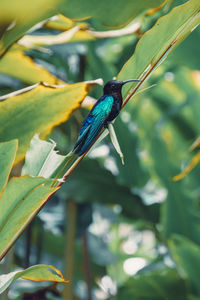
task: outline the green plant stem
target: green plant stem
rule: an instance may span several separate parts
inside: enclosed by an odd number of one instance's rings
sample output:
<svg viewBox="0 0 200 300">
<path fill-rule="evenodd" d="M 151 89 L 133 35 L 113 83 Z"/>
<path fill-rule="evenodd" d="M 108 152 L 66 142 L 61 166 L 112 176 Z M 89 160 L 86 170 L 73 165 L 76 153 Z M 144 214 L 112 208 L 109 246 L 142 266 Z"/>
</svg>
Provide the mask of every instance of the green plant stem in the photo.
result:
<svg viewBox="0 0 200 300">
<path fill-rule="evenodd" d="M 68 200 L 70 201 L 66 201 L 66 214 L 67 216 L 66 221 L 66 229 L 65 244 L 65 248 L 66 250 L 64 255 L 65 259 L 65 278 L 70 281 L 64 286 L 63 297 L 65 299 L 69 300 L 73 300 L 73 284 L 74 264 L 74 250 L 75 240 L 76 226 L 77 208 L 77 204 L 72 200 Z"/>
<path fill-rule="evenodd" d="M 63 177 L 62 179 L 63 180 L 59 182 L 56 187 L 60 187 L 67 179 L 73 171 L 78 165 L 82 160 L 87 153 L 87 152 L 85 153 L 81 156 L 76 159 L 75 161 L 66 172 Z"/>
</svg>

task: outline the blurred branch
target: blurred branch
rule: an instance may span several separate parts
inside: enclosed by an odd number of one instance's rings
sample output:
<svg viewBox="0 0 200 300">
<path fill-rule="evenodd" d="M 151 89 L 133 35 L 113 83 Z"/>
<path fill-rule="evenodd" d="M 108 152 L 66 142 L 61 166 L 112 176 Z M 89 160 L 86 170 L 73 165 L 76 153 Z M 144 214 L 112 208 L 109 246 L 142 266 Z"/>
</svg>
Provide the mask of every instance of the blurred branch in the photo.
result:
<svg viewBox="0 0 200 300">
<path fill-rule="evenodd" d="M 89 260 L 88 245 L 87 240 L 87 236 L 85 232 L 82 237 L 83 245 L 83 269 L 86 285 L 87 283 L 87 287 L 88 295 L 87 300 L 92 300 L 91 283 L 91 273 Z"/>
<path fill-rule="evenodd" d="M 30 264 L 30 258 L 31 244 L 32 232 L 32 228 L 33 220 L 28 226 L 26 230 L 26 240 L 25 255 L 24 268 L 28 268 Z"/>
<path fill-rule="evenodd" d="M 39 264 L 40 262 L 41 257 L 42 253 L 43 246 L 44 242 L 44 227 L 42 221 L 38 218 L 39 225 L 39 229 L 37 233 L 36 242 L 36 259 L 35 264 Z"/>
<path fill-rule="evenodd" d="M 77 204 L 72 200 L 68 200 L 70 201 L 66 201 L 66 216 L 67 214 L 66 223 L 65 248 L 63 249 L 66 250 L 64 255 L 65 259 L 65 267 L 66 265 L 65 274 L 65 278 L 68 278 L 69 282 L 64 286 L 63 297 L 64 299 L 71 300 L 73 299 L 73 284 L 72 279 L 73 281 L 74 267 L 74 248 L 75 240 L 76 226 L 77 208 Z"/>
</svg>

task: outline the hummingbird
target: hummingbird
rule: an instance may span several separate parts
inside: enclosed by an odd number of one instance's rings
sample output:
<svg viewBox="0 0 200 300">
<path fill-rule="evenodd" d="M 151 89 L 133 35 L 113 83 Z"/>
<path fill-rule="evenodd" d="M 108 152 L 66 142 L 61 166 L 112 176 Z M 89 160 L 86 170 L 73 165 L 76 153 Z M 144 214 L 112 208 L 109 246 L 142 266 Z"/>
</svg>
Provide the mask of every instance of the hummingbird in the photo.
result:
<svg viewBox="0 0 200 300">
<path fill-rule="evenodd" d="M 75 154 L 79 156 L 83 155 L 90 147 L 94 142 L 96 138 L 104 126 L 106 129 L 110 123 L 117 117 L 121 109 L 122 104 L 123 100 L 121 91 L 124 84 L 131 82 L 138 82 L 141 80 L 133 79 L 129 80 L 123 81 L 114 80 L 108 81 L 105 85 L 103 90 L 103 94 L 97 101 L 83 122 L 82 126 L 80 130 L 78 138 L 72 151 Z"/>
</svg>

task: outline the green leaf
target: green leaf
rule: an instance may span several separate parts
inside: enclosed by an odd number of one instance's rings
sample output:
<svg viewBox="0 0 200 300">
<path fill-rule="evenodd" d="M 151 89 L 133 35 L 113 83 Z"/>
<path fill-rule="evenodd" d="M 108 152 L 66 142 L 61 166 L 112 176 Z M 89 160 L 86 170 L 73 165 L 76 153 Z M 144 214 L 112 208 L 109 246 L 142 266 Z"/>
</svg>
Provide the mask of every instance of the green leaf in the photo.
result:
<svg viewBox="0 0 200 300">
<path fill-rule="evenodd" d="M 2 258 L 5 254 L 9 248 L 15 241 L 19 236 L 27 225 L 32 219 L 39 211 L 42 206 L 44 205 L 48 198 L 56 189 L 49 186 L 52 181 L 42 178 L 34 178 L 27 176 L 22 177 L 13 177 L 9 182 L 0 200 L 0 241 L 1 239 L 0 248 L 0 258 Z"/>
<path fill-rule="evenodd" d="M 56 146 L 56 143 L 51 140 L 50 142 L 44 141 L 39 139 L 38 135 L 35 135 L 32 139 L 30 144 L 30 148 L 27 152 L 25 158 L 25 163 L 22 170 L 22 175 L 28 174 L 32 176 L 41 176 L 45 178 L 55 177 L 58 173 L 60 169 L 66 161 L 66 156 L 63 156 L 56 153 L 58 152 L 54 150 Z M 68 157 L 67 160 L 69 159 Z"/>
<path fill-rule="evenodd" d="M 169 244 L 172 256 L 177 264 L 178 269 L 180 270 L 180 274 L 187 278 L 196 288 L 200 293 L 199 277 L 200 279 L 200 247 L 198 246 L 190 240 L 182 236 L 178 235 L 174 235 L 170 241 L 169 240 Z"/>
<path fill-rule="evenodd" d="M 125 3 L 119 0 L 115 0 L 105 1 L 107 0 L 97 1 L 97 0 L 92 2 L 92 4 L 90 0 L 86 0 L 83 2 L 80 0 L 72 0 L 67 2 L 66 6 L 65 2 L 61 3 L 59 7 L 62 13 L 69 18 L 73 19 L 88 18 L 97 18 L 103 25 L 111 27 L 115 26 L 121 26 L 127 23 L 134 18 L 137 13 L 143 9 L 153 8 L 159 6 L 164 2 L 161 0 L 151 0 L 135 1 L 129 0 Z"/>
<path fill-rule="evenodd" d="M 17 140 L 13 140 L 8 142 L 2 143 L 0 143 L 0 168 L 1 172 L 0 181 L 0 197 L 4 190 L 7 183 L 10 172 L 15 159 L 17 148 L 18 143 Z"/>
<path fill-rule="evenodd" d="M 21 271 L 15 271 L 7 274 L 1 275 L 0 276 L 0 294 L 6 290 L 9 286 L 11 283 L 20 278 L 35 281 L 47 281 L 62 282 L 66 282 L 66 281 L 60 271 L 54 267 L 50 265 L 36 265 Z"/>
<path fill-rule="evenodd" d="M 145 33 L 138 43 L 134 54 L 127 62 L 123 67 L 118 76 L 118 80 L 123 80 L 129 78 L 142 78 L 146 75 L 150 73 L 155 67 L 159 63 L 166 57 L 176 44 L 176 41 L 181 42 L 200 22 L 200 17 L 199 12 L 200 8 L 200 4 L 199 0 L 191 0 L 186 3 L 175 8 L 168 14 L 160 18 L 156 23 L 150 30 Z M 126 95 L 129 88 L 125 86 L 124 89 Z"/>
<path fill-rule="evenodd" d="M 60 87 L 53 87 L 40 84 L 31 90 L 25 93 L 22 93 L 10 98 L 0 104 L 0 141 L 5 141 L 17 138 L 19 139 L 19 150 L 17 154 L 17 162 L 23 158 L 28 148 L 31 139 L 35 133 L 40 133 L 41 137 L 45 137 L 50 133 L 54 126 L 66 121 L 74 110 L 78 108 L 87 94 L 88 90 L 94 83 L 91 84 L 82 82 L 83 83 L 70 84 Z"/>
<path fill-rule="evenodd" d="M 176 271 L 168 269 L 161 270 L 139 274 L 130 279 L 123 287 L 119 289 L 119 291 L 117 299 L 121 300 L 124 299 L 150 300 L 168 300 L 166 299 L 175 300 L 187 300 L 187 294 L 186 285 L 184 281 L 179 277 Z"/>
<path fill-rule="evenodd" d="M 22 36 L 32 27 L 43 20 L 56 14 L 55 10 L 56 4 L 60 1 L 56 0 L 48 0 L 48 4 L 46 0 L 36 0 L 31 2 L 24 0 L 15 1 L 11 0 L 2 0 L 0 3 L 0 21 L 1 19 L 0 27 L 3 28 L 3 34 L 1 38 L 0 49 L 0 56 L 2 56 L 11 44 L 18 40 Z M 13 23 L 10 29 L 6 30 L 11 23 Z M 6 23 L 8 26 L 4 27 Z"/>
</svg>

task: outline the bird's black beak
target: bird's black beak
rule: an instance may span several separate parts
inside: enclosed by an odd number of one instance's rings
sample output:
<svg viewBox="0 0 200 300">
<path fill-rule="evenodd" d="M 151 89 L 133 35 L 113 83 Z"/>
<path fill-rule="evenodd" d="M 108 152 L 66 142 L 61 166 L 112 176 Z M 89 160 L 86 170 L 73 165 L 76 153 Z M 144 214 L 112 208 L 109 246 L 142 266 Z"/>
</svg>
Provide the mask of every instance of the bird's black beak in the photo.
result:
<svg viewBox="0 0 200 300">
<path fill-rule="evenodd" d="M 129 79 L 131 80 L 122 81 L 122 85 L 123 85 L 129 82 L 140 82 L 142 80 L 134 79 Z"/>
</svg>

